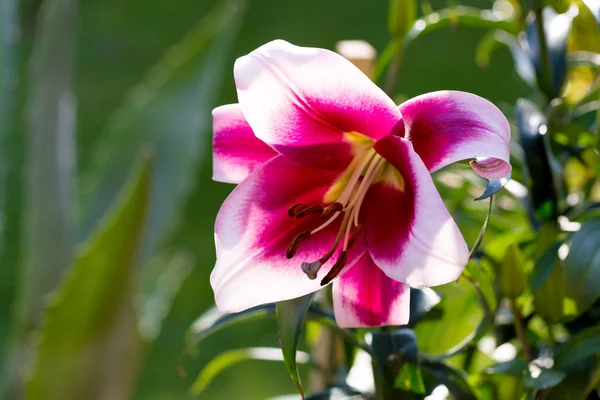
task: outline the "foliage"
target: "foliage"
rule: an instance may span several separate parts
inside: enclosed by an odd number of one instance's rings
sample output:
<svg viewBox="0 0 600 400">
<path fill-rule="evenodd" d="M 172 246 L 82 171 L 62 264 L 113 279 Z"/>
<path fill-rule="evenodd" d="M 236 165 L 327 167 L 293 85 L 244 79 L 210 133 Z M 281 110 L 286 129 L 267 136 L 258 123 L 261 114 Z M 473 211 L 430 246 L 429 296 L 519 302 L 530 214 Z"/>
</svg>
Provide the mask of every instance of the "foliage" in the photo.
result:
<svg viewBox="0 0 600 400">
<path fill-rule="evenodd" d="M 420 0 L 303 2 L 183 1 L 80 2 L 74 0 L 4 1 L 0 4 L 0 363 L 0 398 L 21 399 L 89 398 L 84 393 L 111 399 L 266 398 L 303 390 L 307 398 L 422 398 L 445 388 L 454 399 L 595 398 L 600 387 L 600 300 L 600 0 L 536 0 L 434 1 Z M 373 79 L 399 100 L 441 88 L 468 90 L 493 100 L 512 122 L 512 177 L 484 183 L 461 165 L 435 173 L 435 183 L 473 250 L 465 274 L 456 282 L 433 289 L 411 288 L 411 320 L 407 326 L 373 330 L 337 328 L 326 293 L 222 316 L 213 309 L 208 277 L 214 261 L 212 233 L 214 214 L 230 188 L 209 183 L 211 110 L 215 105 L 235 102 L 231 70 L 235 58 L 276 37 L 321 47 L 332 47 L 337 40 L 364 38 L 381 52 L 374 65 Z M 329 338 L 326 368 L 316 362 L 315 352 L 323 350 L 323 338 Z M 326 383 L 317 388 L 315 375 Z M 472 200 L 493 197 L 493 202 Z"/>
</svg>

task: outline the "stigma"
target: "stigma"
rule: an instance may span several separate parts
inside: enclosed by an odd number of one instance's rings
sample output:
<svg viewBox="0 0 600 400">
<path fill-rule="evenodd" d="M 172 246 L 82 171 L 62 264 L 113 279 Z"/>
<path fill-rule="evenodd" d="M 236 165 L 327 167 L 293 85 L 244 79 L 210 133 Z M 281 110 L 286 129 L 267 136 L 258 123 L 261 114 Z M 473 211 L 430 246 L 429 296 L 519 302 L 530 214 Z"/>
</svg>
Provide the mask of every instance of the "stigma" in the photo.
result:
<svg viewBox="0 0 600 400">
<path fill-rule="evenodd" d="M 359 221 L 359 216 L 362 204 L 367 193 L 372 184 L 378 180 L 385 168 L 386 161 L 371 148 L 357 157 L 353 161 L 325 196 L 325 200 L 336 197 L 325 204 L 294 204 L 288 210 L 288 216 L 295 218 L 316 217 L 323 222 L 313 230 L 300 232 L 291 241 L 286 252 L 287 259 L 293 258 L 304 240 L 324 229 L 341 217 L 342 221 L 337 234 L 329 250 L 318 260 L 301 262 L 301 268 L 308 278 L 313 280 L 317 278 L 317 274 L 321 267 L 341 248 L 338 258 L 330 270 L 321 281 L 321 286 L 327 285 L 342 272 L 347 261 L 347 252 L 355 243 L 362 231 L 362 226 Z"/>
</svg>

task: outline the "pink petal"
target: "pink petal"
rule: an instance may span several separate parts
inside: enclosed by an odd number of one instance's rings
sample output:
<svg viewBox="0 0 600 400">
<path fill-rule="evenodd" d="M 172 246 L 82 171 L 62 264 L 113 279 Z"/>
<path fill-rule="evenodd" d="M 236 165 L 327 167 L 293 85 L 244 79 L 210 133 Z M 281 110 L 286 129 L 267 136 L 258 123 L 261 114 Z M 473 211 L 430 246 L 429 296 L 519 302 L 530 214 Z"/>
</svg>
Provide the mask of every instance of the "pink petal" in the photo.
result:
<svg viewBox="0 0 600 400">
<path fill-rule="evenodd" d="M 320 270 L 317 279 L 311 280 L 301 271 L 301 263 L 316 261 L 329 250 L 339 229 L 341 219 L 302 242 L 296 255 L 291 259 L 286 259 L 286 249 L 297 233 L 312 230 L 324 222 L 318 214 L 298 219 L 288 215 L 288 208 L 296 203 L 313 204 L 322 204 L 322 200 L 330 185 L 341 172 L 319 170 L 293 162 L 282 156 L 277 156 L 258 168 L 239 185 L 234 190 L 226 200 L 218 214 L 215 226 L 215 238 L 217 250 L 217 263 L 210 277 L 218 309 L 222 312 L 237 312 L 256 305 L 293 298 L 318 290 L 320 286 L 320 281 L 336 260 L 340 250 Z M 365 250 L 364 240 L 359 240 L 348 253 L 348 266 L 352 265 Z"/>
<path fill-rule="evenodd" d="M 244 117 L 239 104 L 231 104 L 214 108 L 213 113 L 213 179 L 220 182 L 231 183 L 239 183 L 258 167 L 278 154 L 262 141 L 256 137 Z"/>
<path fill-rule="evenodd" d="M 457 91 L 438 91 L 419 96 L 404 103 L 399 107 L 405 123 L 405 137 L 413 143 L 414 148 L 430 171 L 433 172 L 451 163 L 466 159 L 485 158 L 471 163 L 475 171 L 484 178 L 491 179 L 505 177 L 511 170 L 509 154 L 510 127 L 508 121 L 498 108 L 488 101 L 473 94 Z"/>
<path fill-rule="evenodd" d="M 421 285 L 432 286 L 444 284 L 457 279 L 468 261 L 468 248 L 456 224 L 444 205 L 427 169 L 414 150 L 410 142 L 397 136 L 389 136 L 375 143 L 375 150 L 393 165 L 403 178 L 403 190 L 388 181 L 381 181 L 370 188 L 365 199 L 363 216 L 368 249 L 374 261 L 390 278 L 413 285 Z"/>
<path fill-rule="evenodd" d="M 402 118 L 392 100 L 365 75 L 347 60 L 334 52 L 322 49 L 297 47 L 280 39 L 266 44 L 236 61 L 234 71 L 239 101 L 245 116 L 257 136 L 282 154 L 306 165 L 323 168 L 342 168 L 351 161 L 352 149 L 343 133 L 356 132 L 377 139 L 389 134 Z"/>
<path fill-rule="evenodd" d="M 374 263 L 369 254 L 365 253 L 358 261 L 334 282 L 333 289 L 333 297 L 335 317 L 338 325 L 343 328 L 368 327 L 394 325 L 404 325 L 408 323 L 410 308 L 410 289 L 408 285 L 398 282 L 387 277 Z"/>
</svg>

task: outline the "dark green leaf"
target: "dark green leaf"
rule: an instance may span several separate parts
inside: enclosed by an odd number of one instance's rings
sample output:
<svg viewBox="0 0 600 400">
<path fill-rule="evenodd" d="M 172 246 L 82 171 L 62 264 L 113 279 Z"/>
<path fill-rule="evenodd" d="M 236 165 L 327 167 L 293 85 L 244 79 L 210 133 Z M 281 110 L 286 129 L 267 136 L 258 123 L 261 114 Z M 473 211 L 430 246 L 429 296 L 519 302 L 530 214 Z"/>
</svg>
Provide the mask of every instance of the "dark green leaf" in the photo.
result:
<svg viewBox="0 0 600 400">
<path fill-rule="evenodd" d="M 149 72 L 146 78 L 126 96 L 126 101 L 111 117 L 101 142 L 97 144 L 88 170 L 84 171 L 82 178 L 83 234 L 90 230 L 107 207 L 121 183 L 124 171 L 130 168 L 133 156 L 145 145 L 151 144 L 156 152 L 156 165 L 154 173 L 150 215 L 141 260 L 146 261 L 167 230 L 177 223 L 177 208 L 193 184 L 192 175 L 197 162 L 206 150 L 204 134 L 210 131 L 211 119 L 210 110 L 215 104 L 223 71 L 244 10 L 237 1 L 220 1 L 213 11 L 202 20 L 178 43 L 167 51 L 162 58 Z"/>
<path fill-rule="evenodd" d="M 486 369 L 486 373 L 491 374 L 503 374 L 512 376 L 517 377 L 524 377 L 528 370 L 528 366 L 527 362 L 521 359 L 513 359 L 513 360 L 497 364 L 494 365 Z"/>
<path fill-rule="evenodd" d="M 410 319 L 408 326 L 412 327 L 428 312 L 440 302 L 441 298 L 434 290 L 426 287 L 420 289 L 410 287 Z"/>
<path fill-rule="evenodd" d="M 199 396 L 214 379 L 219 374 L 223 371 L 233 366 L 245 361 L 257 360 L 270 361 L 283 361 L 283 357 L 280 349 L 272 348 L 245 348 L 230 350 L 220 354 L 203 367 L 196 378 L 190 389 L 191 395 Z M 307 353 L 298 353 L 297 358 L 298 363 L 308 363 L 309 357 Z"/>
<path fill-rule="evenodd" d="M 421 365 L 423 374 L 427 374 L 433 377 L 438 382 L 446 386 L 451 394 L 457 399 L 466 400 L 477 400 L 477 397 L 468 383 L 463 372 L 452 366 L 438 361 L 426 361 L 424 360 Z"/>
<path fill-rule="evenodd" d="M 558 257 L 558 250 L 562 243 L 556 243 L 551 245 L 536 262 L 529 280 L 531 292 L 534 293 L 538 291 L 546 281 L 554 269 L 557 265 Z"/>
<path fill-rule="evenodd" d="M 279 341 L 285 363 L 291 378 L 302 396 L 304 397 L 304 391 L 298 373 L 296 362 L 296 352 L 300 336 L 303 328 L 305 317 L 315 293 L 313 293 L 294 299 L 276 303 L 276 313 Z"/>
<path fill-rule="evenodd" d="M 525 380 L 525 385 L 536 390 L 540 390 L 549 388 L 553 387 L 557 385 L 566 377 L 566 373 L 562 371 L 549 369 L 540 367 L 534 367 L 540 369 L 539 374 L 535 378 L 531 375 L 528 375 Z"/>
<path fill-rule="evenodd" d="M 368 399 L 366 397 L 356 390 L 348 386 L 336 386 L 327 389 L 324 391 L 310 395 L 311 396 L 306 397 L 306 400 L 359 400 Z"/>
<path fill-rule="evenodd" d="M 552 8 L 548 7 L 543 10 L 542 14 L 544 21 L 544 27 L 549 57 L 552 87 L 548 88 L 544 88 L 546 93 L 551 99 L 558 96 L 562 88 L 566 77 L 567 67 L 567 42 L 572 23 L 572 17 L 569 13 L 557 14 Z M 525 50 L 530 57 L 535 67 L 539 83 L 543 87 L 544 83 L 542 79 L 543 74 L 542 69 L 543 68 L 539 43 L 539 39 L 534 14 L 527 21 L 525 33 L 527 38 Z"/>
<path fill-rule="evenodd" d="M 515 117 L 517 126 L 519 133 L 519 140 L 524 152 L 527 169 L 529 173 L 529 184 L 532 203 L 537 217 L 543 220 L 549 219 L 556 215 L 557 203 L 557 192 L 548 154 L 547 153 L 547 148 L 544 142 L 544 137 L 547 132 L 547 122 L 545 117 L 535 104 L 528 100 L 524 99 L 519 99 L 516 104 L 515 109 Z"/>
<path fill-rule="evenodd" d="M 556 368 L 565 368 L 600 352 L 600 326 L 594 326 L 576 334 L 569 338 L 565 343 L 561 344 L 554 358 Z"/>
<path fill-rule="evenodd" d="M 67 276 L 46 311 L 44 324 L 40 334 L 41 339 L 36 349 L 36 356 L 27 387 L 27 399 L 37 400 L 102 399 L 111 394 L 120 398 L 126 394 L 135 370 L 137 352 L 141 343 L 137 330 L 137 316 L 134 306 L 135 268 L 148 207 L 152 170 L 152 157 L 144 156 L 143 161 L 117 203 L 88 242 L 83 246 Z"/>
<path fill-rule="evenodd" d="M 564 273 L 565 279 L 565 292 L 568 298 L 572 299 L 575 303 L 579 313 L 587 310 L 600 295 L 600 257 L 600 219 L 590 219 L 583 222 L 579 231 L 572 236 L 571 244 L 569 253 L 565 261 Z"/>
</svg>

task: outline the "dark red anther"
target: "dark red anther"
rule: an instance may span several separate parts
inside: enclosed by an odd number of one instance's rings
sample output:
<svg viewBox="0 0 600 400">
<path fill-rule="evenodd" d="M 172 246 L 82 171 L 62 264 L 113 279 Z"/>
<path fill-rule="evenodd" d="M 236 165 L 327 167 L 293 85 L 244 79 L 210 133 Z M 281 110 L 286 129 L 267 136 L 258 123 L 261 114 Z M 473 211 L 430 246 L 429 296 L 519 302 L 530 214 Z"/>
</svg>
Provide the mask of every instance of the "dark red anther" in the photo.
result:
<svg viewBox="0 0 600 400">
<path fill-rule="evenodd" d="M 308 206 L 304 204 L 299 203 L 292 206 L 288 209 L 288 214 L 291 218 L 292 217 L 296 216 L 296 214 L 302 211 L 308 207 Z"/>
<path fill-rule="evenodd" d="M 347 259 L 347 255 L 346 251 L 342 251 L 338 259 L 326 276 L 321 280 L 320 285 L 325 286 L 338 276 L 344 267 L 346 263 Z"/>
<path fill-rule="evenodd" d="M 293 258 L 297 251 L 301 242 L 311 235 L 311 233 L 309 232 L 299 232 L 290 243 L 286 252 L 286 257 L 289 259 Z"/>
<path fill-rule="evenodd" d="M 334 202 L 326 207 L 325 208 L 322 213 L 321 218 L 321 219 L 325 219 L 326 218 L 333 213 L 341 211 L 345 208 L 343 204 L 338 202 Z"/>
<path fill-rule="evenodd" d="M 356 226 L 349 240 L 348 244 L 348 248 L 350 248 L 353 246 L 362 230 L 362 225 L 360 224 Z"/>
<path fill-rule="evenodd" d="M 297 218 L 301 218 L 307 215 L 315 213 L 322 213 L 324 209 L 321 205 L 311 205 L 298 212 L 296 215 Z"/>
</svg>

